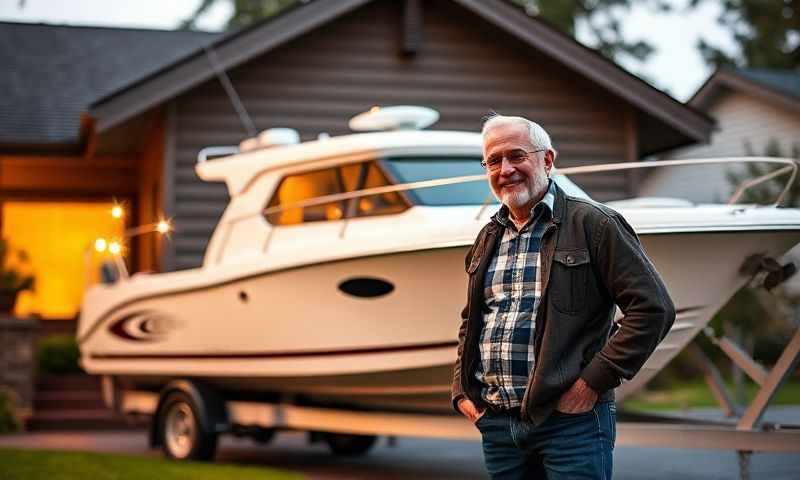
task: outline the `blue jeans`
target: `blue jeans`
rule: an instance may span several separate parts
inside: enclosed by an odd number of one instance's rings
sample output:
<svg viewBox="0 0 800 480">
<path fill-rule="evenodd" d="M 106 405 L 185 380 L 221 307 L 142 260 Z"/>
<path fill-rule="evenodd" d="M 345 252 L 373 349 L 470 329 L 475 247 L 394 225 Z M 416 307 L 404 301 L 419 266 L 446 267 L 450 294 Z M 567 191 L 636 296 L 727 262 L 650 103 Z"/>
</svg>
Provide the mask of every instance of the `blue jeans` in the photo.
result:
<svg viewBox="0 0 800 480">
<path fill-rule="evenodd" d="M 616 409 L 614 401 L 597 402 L 591 411 L 575 414 L 568 414 L 555 411 L 539 426 L 521 420 L 518 414 L 488 410 L 474 423 L 481 433 L 485 465 L 492 479 L 546 479 L 550 480 L 575 479 L 589 479 L 610 480 L 612 476 L 613 450 L 616 436 Z"/>
</svg>

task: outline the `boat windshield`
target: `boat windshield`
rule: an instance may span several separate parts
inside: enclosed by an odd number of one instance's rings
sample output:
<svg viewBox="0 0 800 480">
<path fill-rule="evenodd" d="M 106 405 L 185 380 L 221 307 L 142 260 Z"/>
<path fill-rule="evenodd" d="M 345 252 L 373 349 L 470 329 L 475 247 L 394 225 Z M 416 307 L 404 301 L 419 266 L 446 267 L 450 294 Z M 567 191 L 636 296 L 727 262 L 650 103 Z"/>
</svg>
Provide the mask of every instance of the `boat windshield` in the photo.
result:
<svg viewBox="0 0 800 480">
<path fill-rule="evenodd" d="M 463 176 L 484 174 L 484 170 L 480 163 L 481 158 L 476 156 L 431 156 L 407 157 L 386 157 L 380 161 L 390 176 L 393 183 L 397 184 Z M 434 206 L 481 205 L 488 200 L 491 205 L 499 203 L 492 194 L 487 182 L 471 182 L 415 189 L 406 192 L 414 204 Z M 568 195 L 589 199 L 590 197 L 579 187 L 565 176 L 557 174 L 552 177 Z"/>
</svg>

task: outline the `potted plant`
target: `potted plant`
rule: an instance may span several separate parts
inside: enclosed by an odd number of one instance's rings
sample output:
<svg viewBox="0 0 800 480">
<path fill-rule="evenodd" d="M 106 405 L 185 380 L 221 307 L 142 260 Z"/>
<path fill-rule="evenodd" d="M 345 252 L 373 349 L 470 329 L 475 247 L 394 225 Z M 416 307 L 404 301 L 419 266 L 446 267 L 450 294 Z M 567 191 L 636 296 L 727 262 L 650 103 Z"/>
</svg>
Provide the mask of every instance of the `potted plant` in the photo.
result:
<svg viewBox="0 0 800 480">
<path fill-rule="evenodd" d="M 12 255 L 12 251 L 8 243 L 5 239 L 0 238 L 0 313 L 11 313 L 14 307 L 19 292 L 34 289 L 34 277 L 23 273 L 19 268 L 9 263 Z M 20 266 L 27 264 L 29 260 L 27 254 L 24 250 L 18 249 L 14 252 L 16 256 L 16 263 Z"/>
</svg>

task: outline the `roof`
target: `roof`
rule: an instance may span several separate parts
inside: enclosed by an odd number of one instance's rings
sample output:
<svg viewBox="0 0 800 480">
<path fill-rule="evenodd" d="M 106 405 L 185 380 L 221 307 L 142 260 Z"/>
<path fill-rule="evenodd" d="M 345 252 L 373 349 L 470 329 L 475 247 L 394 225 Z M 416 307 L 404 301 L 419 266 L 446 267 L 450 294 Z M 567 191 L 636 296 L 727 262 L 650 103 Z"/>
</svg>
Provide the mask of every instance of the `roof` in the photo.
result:
<svg viewBox="0 0 800 480">
<path fill-rule="evenodd" d="M 766 87 L 781 91 L 793 96 L 800 97 L 800 72 L 785 70 L 759 69 L 739 69 L 738 73 L 754 82 L 759 83 Z"/>
<path fill-rule="evenodd" d="M 727 91 L 737 91 L 755 96 L 765 101 L 779 105 L 783 107 L 800 111 L 800 72 L 788 70 L 762 69 L 756 69 L 721 67 L 715 71 L 697 91 L 687 103 L 693 107 L 706 111 L 716 98 Z"/>
<path fill-rule="evenodd" d="M 80 142 L 80 119 L 91 103 L 202 46 L 221 35 L 213 33 L 186 31 L 72 26 L 0 22 L 0 56 L 3 60 L 3 73 L 0 80 L 0 145 L 71 145 Z"/>
<path fill-rule="evenodd" d="M 545 22 L 525 14 L 524 10 L 503 0 L 450 0 L 591 80 L 634 106 L 640 111 L 675 129 L 680 135 L 667 145 L 658 145 L 660 149 L 709 140 L 714 121 L 706 115 L 683 104 L 624 70 L 595 51 L 584 46 Z M 230 69 L 269 51 L 366 4 L 372 0 L 316 0 L 299 4 L 277 16 L 209 43 L 207 49 L 215 51 L 218 67 Z M 96 101 L 88 111 L 97 121 L 97 130 L 102 132 L 154 106 L 164 102 L 212 78 L 216 74 L 202 48 Z"/>
</svg>

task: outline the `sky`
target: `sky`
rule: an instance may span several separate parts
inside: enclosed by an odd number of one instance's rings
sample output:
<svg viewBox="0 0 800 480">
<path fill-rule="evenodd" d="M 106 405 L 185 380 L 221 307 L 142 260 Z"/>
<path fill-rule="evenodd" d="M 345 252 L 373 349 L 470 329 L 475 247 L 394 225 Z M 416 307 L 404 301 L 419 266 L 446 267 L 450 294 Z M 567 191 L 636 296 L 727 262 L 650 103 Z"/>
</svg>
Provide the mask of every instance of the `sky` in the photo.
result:
<svg viewBox="0 0 800 480">
<path fill-rule="evenodd" d="M 704 63 L 696 48 L 696 44 L 701 35 L 731 52 L 735 48 L 729 34 L 715 23 L 720 10 L 719 0 L 710 0 L 702 3 L 700 8 L 687 13 L 685 6 L 689 0 L 668 0 L 673 6 L 673 11 L 667 14 L 654 12 L 643 6 L 634 7 L 623 25 L 624 36 L 630 40 L 644 39 L 653 44 L 656 50 L 644 64 L 621 59 L 619 63 L 627 69 L 644 75 L 658 87 L 682 101 L 687 101 L 712 72 Z M 23 0 L 24 7 L 20 7 L 21 0 L 0 0 L 0 21 L 29 22 L 39 23 L 171 29 L 175 28 L 196 9 L 201 0 Z M 204 14 L 196 26 L 204 30 L 221 30 L 233 11 L 227 2 L 218 2 L 216 6 Z M 578 25 L 577 38 L 585 43 L 590 37 L 588 30 Z"/>
</svg>

